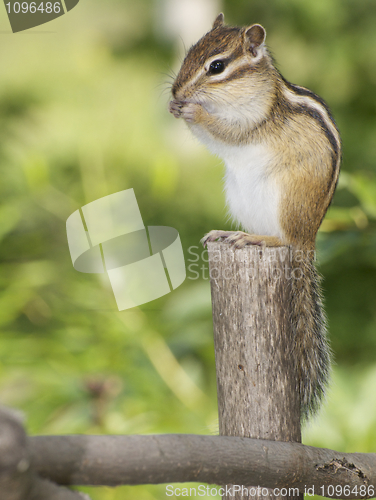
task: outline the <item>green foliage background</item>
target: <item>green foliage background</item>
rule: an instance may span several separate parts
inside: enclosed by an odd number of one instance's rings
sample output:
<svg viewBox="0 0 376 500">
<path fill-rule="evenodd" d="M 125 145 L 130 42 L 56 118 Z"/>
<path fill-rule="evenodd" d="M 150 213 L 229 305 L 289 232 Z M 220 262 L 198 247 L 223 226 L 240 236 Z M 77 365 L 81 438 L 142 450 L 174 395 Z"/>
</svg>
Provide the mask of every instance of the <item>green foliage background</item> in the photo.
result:
<svg viewBox="0 0 376 500">
<path fill-rule="evenodd" d="M 168 87 L 166 73 L 177 67 L 176 46 L 158 38 L 153 25 L 158 2 L 122 0 L 82 0 L 74 10 L 50 24 L 13 36 L 4 11 L 0 12 L 0 202 L 0 402 L 24 410 L 30 434 L 97 433 L 217 433 L 215 373 L 212 339 L 210 295 L 205 258 L 198 241 L 211 228 L 230 228 L 224 205 L 221 163 L 193 140 L 183 124 L 167 113 Z M 262 23 L 268 31 L 268 43 L 285 78 L 313 89 L 329 103 L 342 134 L 344 151 L 343 168 L 337 194 L 318 238 L 320 269 L 323 275 L 330 334 L 336 361 L 330 394 L 318 418 L 304 429 L 304 443 L 351 452 L 370 452 L 376 449 L 376 105 L 376 3 L 372 0 L 225 0 L 224 7 L 227 22 L 237 24 Z M 189 268 L 187 281 L 170 295 L 133 310 L 118 313 L 112 292 L 103 276 L 79 274 L 72 267 L 66 240 L 65 221 L 74 210 L 98 198 L 133 186 L 146 224 L 175 226 L 180 233 Z M 94 500 L 165 499 L 165 486 L 86 489 Z"/>
</svg>

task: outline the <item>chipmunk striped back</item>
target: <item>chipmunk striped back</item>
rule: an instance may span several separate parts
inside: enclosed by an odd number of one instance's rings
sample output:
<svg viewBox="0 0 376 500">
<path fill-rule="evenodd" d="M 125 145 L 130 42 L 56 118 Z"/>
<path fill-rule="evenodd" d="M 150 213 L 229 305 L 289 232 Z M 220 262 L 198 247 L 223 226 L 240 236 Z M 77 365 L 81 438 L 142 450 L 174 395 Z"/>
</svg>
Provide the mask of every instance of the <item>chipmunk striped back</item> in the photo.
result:
<svg viewBox="0 0 376 500">
<path fill-rule="evenodd" d="M 293 114 L 301 114 L 311 118 L 316 122 L 327 139 L 331 157 L 331 164 L 330 175 L 328 181 L 328 198 L 332 199 L 339 175 L 341 160 L 341 140 L 339 132 L 333 117 L 329 108 L 321 98 L 310 90 L 300 86 L 292 84 L 280 75 L 282 82 L 280 89 L 282 90 L 282 98 L 280 101 L 280 108 L 285 104 L 288 108 L 287 112 Z"/>
</svg>

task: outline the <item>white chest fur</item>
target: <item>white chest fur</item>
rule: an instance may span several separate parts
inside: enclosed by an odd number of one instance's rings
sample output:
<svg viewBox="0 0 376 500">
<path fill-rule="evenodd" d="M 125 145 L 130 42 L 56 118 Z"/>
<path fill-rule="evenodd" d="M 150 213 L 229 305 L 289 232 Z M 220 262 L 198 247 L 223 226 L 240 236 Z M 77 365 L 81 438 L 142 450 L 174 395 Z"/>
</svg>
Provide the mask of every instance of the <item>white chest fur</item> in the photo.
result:
<svg viewBox="0 0 376 500">
<path fill-rule="evenodd" d="M 226 199 L 230 214 L 248 233 L 273 236 L 284 237 L 279 221 L 279 210 L 280 192 L 273 178 L 269 173 L 273 155 L 266 145 L 258 144 L 251 144 L 243 146 L 230 146 L 215 140 L 200 127 L 193 131 L 200 140 L 206 144 L 211 151 L 221 157 L 225 162 L 226 167 L 225 182 Z"/>
<path fill-rule="evenodd" d="M 268 166 L 271 160 L 271 156 L 263 145 L 248 145 L 240 148 L 236 147 L 232 154 L 224 158 L 226 166 L 225 183 L 226 200 L 232 217 L 241 224 L 247 232 L 255 234 L 283 237 L 279 221 L 279 212 L 278 208 L 280 197 L 280 193 L 273 179 L 268 172 Z"/>
</svg>

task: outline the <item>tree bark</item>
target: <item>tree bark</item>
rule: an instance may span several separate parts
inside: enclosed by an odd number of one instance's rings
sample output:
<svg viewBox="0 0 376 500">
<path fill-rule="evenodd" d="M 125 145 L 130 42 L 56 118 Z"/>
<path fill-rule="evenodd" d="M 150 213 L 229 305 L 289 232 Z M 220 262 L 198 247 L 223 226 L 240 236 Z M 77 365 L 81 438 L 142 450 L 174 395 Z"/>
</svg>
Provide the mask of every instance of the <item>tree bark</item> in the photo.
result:
<svg viewBox="0 0 376 500">
<path fill-rule="evenodd" d="M 319 495 L 345 499 L 374 497 L 376 481 L 376 454 L 351 453 L 347 454 L 331 450 L 306 446 L 299 443 L 222 436 L 174 435 L 95 436 L 89 435 L 59 436 L 37 436 L 28 438 L 33 467 L 41 476 L 63 485 L 100 485 L 113 486 L 124 485 L 198 482 L 218 485 L 229 483 L 238 485 L 253 484 L 268 488 L 298 488 L 300 495 L 307 488 Z"/>
<path fill-rule="evenodd" d="M 291 265 L 289 247 L 264 248 L 249 246 L 239 250 L 226 243 L 215 242 L 208 245 L 213 313 L 213 323 L 218 395 L 219 429 L 221 435 L 284 441 L 301 442 L 300 417 L 300 407 L 297 385 L 297 372 L 290 356 L 293 351 L 289 309 Z M 283 498 L 269 491 L 267 495 L 257 494 L 250 498 Z M 228 495 L 222 498 L 243 499 L 242 493 L 237 491 L 234 496 Z"/>
</svg>

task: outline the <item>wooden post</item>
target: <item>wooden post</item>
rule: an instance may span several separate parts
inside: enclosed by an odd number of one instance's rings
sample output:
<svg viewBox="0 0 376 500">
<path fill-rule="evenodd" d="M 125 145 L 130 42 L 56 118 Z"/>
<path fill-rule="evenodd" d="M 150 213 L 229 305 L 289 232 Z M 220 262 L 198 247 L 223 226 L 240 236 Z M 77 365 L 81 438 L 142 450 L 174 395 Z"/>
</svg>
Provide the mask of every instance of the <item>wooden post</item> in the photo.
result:
<svg viewBox="0 0 376 500">
<path fill-rule="evenodd" d="M 289 318 L 291 265 L 289 247 L 265 248 L 250 246 L 243 249 L 234 249 L 227 243 L 215 242 L 208 245 L 212 300 L 219 415 L 219 430 L 221 435 L 238 436 L 271 440 L 301 442 L 300 411 L 295 369 L 291 356 L 292 340 Z M 255 495 L 245 496 L 241 492 L 222 497 L 228 499 L 263 498 L 283 498 L 272 494 L 272 490 L 264 490 L 264 496 L 260 489 Z M 251 485 L 243 485 L 249 489 Z"/>
</svg>

